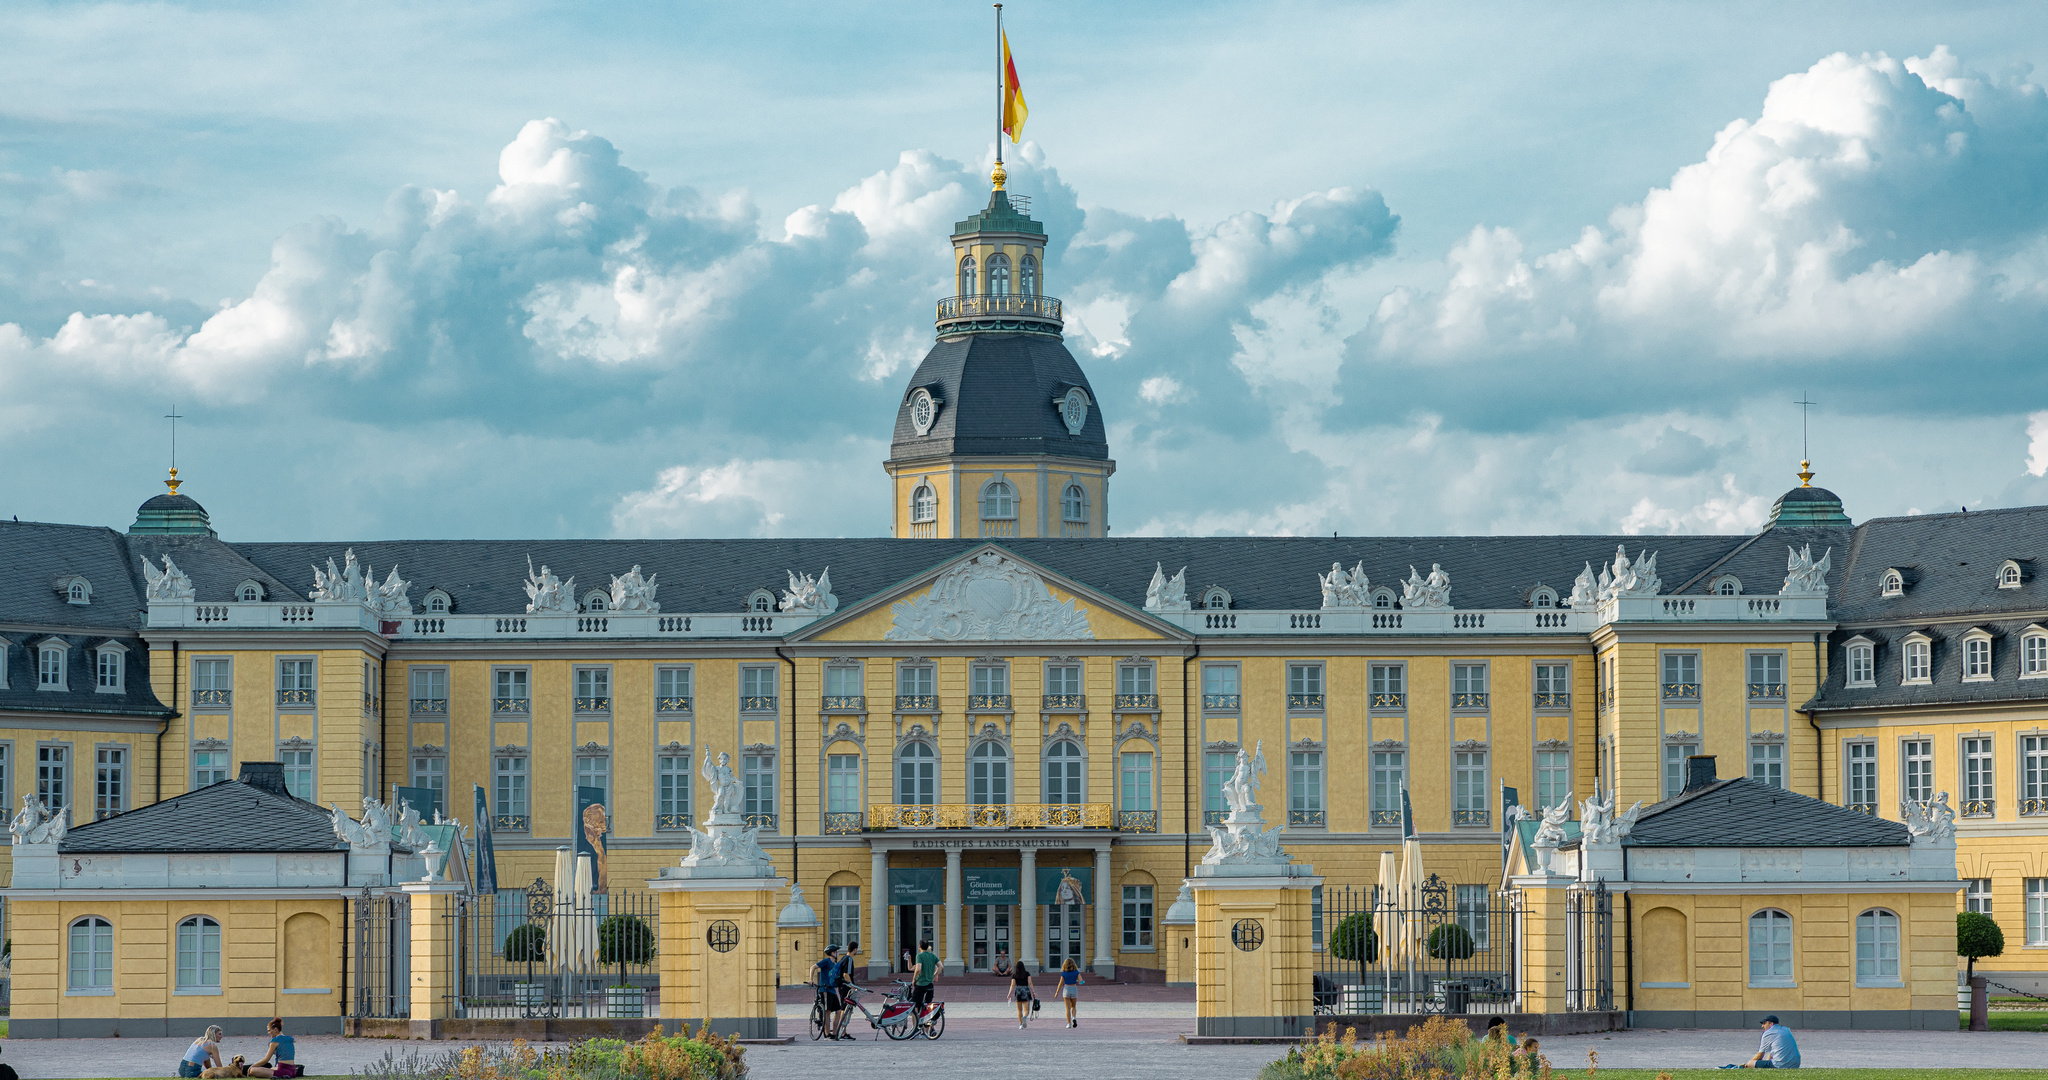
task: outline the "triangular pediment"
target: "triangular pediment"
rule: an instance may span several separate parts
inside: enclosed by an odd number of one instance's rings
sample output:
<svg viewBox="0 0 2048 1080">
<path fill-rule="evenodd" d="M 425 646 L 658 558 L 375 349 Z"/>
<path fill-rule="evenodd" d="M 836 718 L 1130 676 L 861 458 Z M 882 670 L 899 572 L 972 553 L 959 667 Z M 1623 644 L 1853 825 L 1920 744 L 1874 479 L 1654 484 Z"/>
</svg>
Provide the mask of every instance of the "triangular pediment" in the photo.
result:
<svg viewBox="0 0 2048 1080">
<path fill-rule="evenodd" d="M 936 644 L 1002 641 L 1076 643 L 1092 641 L 1138 641 L 1187 640 L 1187 632 L 993 543 L 984 543 L 797 632 L 792 641 L 878 642 Z"/>
</svg>

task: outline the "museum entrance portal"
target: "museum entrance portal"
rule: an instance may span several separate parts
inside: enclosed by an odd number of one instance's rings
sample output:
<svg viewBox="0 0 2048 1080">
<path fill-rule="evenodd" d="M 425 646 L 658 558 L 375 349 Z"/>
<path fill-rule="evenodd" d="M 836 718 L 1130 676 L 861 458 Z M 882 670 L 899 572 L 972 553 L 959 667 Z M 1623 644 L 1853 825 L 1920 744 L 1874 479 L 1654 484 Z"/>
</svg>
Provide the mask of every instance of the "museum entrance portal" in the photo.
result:
<svg viewBox="0 0 2048 1080">
<path fill-rule="evenodd" d="M 894 962 L 899 972 L 912 971 L 919 941 L 934 942 L 934 952 L 942 952 L 942 943 L 937 922 L 938 904 L 897 905 L 897 947 Z M 907 950 L 909 957 L 907 961 L 904 955 Z"/>
<path fill-rule="evenodd" d="M 984 972 L 995 972 L 1006 969 L 1008 961 L 1013 957 L 1012 931 L 1013 907 L 1008 905 L 970 905 L 969 912 L 970 945 L 967 963 L 969 971 Z M 998 957 L 1004 962 L 1001 969 L 997 967 Z"/>
</svg>

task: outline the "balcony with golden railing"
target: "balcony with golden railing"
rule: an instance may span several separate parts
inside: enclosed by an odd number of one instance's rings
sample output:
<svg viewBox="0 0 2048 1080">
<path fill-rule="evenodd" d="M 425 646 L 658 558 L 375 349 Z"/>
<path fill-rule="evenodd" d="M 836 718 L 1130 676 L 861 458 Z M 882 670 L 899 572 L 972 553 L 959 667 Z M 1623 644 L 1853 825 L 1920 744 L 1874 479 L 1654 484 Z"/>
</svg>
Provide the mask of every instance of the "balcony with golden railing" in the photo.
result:
<svg viewBox="0 0 2048 1080">
<path fill-rule="evenodd" d="M 1007 803 L 1003 804 L 878 804 L 870 806 L 865 825 L 867 831 L 900 830 L 1111 829 L 1117 827 L 1116 816 L 1110 803 Z"/>
<path fill-rule="evenodd" d="M 1063 327 L 1063 311 L 1060 299 L 1041 295 L 1025 293 L 954 295 L 937 302 L 936 327 L 940 333 L 988 331 L 1059 333 Z"/>
</svg>

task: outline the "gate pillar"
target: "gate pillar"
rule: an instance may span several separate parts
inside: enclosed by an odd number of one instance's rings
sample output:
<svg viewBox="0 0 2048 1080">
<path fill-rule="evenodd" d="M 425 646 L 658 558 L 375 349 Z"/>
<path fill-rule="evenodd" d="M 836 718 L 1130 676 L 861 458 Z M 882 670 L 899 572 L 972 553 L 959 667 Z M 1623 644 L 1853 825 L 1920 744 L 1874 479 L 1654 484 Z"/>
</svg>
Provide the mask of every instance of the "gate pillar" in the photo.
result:
<svg viewBox="0 0 2048 1080">
<path fill-rule="evenodd" d="M 1161 950 L 1165 957 L 1165 980 L 1168 986 L 1196 986 L 1196 973 L 1194 939 L 1197 919 L 1197 905 L 1190 882 L 1184 881 L 1175 900 L 1160 919 Z"/>
<path fill-rule="evenodd" d="M 1518 939 L 1521 952 L 1518 962 L 1524 1010 L 1531 1013 L 1561 1013 L 1567 1010 L 1566 973 L 1573 956 L 1567 942 L 1567 919 L 1568 889 L 1576 880 L 1558 875 L 1537 874 L 1512 878 L 1510 883 L 1521 892 L 1524 899 L 1523 924 Z"/>
<path fill-rule="evenodd" d="M 442 1022 L 451 1016 L 456 975 L 454 970 L 455 904 L 464 887 L 460 882 L 422 881 L 406 883 L 401 887 L 409 900 L 409 982 L 410 1020 L 413 1038 L 440 1039 Z"/>
<path fill-rule="evenodd" d="M 755 867 L 668 867 L 661 878 L 648 880 L 648 888 L 660 895 L 660 953 L 662 1027 L 673 1034 L 686 1024 L 695 1029 L 707 1026 L 723 1036 L 767 1040 L 778 1037 L 775 1011 L 777 920 L 774 896 L 787 881 L 774 875 L 772 864 Z M 759 873 L 707 875 L 742 869 Z"/>
<path fill-rule="evenodd" d="M 1323 883 L 1306 864 L 1255 865 L 1202 865 L 1188 882 L 1195 896 L 1194 959 L 1197 990 L 1197 1035 L 1217 1037 L 1297 1037 L 1313 1032 L 1311 889 Z"/>
</svg>

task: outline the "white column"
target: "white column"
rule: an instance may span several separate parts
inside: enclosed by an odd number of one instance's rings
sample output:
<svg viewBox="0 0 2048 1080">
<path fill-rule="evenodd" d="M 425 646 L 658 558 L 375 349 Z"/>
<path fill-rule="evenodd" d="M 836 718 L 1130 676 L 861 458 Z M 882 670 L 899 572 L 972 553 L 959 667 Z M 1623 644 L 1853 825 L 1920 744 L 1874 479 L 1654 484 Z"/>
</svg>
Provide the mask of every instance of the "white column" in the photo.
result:
<svg viewBox="0 0 2048 1080">
<path fill-rule="evenodd" d="M 964 964 L 961 958 L 963 878 L 961 864 L 962 851 L 957 848 L 947 848 L 946 853 L 945 909 L 945 955 L 943 962 L 945 974 L 959 975 L 964 973 Z"/>
<path fill-rule="evenodd" d="M 891 947 L 889 917 L 887 871 L 888 859 L 887 850 L 876 848 L 871 851 L 870 898 L 870 927 L 866 940 L 869 944 L 868 980 L 880 980 L 888 975 L 895 952 Z"/>
<path fill-rule="evenodd" d="M 1113 978 L 1114 964 L 1110 951 L 1112 922 L 1120 922 L 1120 912 L 1113 911 L 1114 890 L 1111 881 L 1111 849 L 1106 845 L 1095 851 L 1095 954 L 1092 964 L 1095 973 L 1104 978 Z"/>
<path fill-rule="evenodd" d="M 1035 950 L 1037 922 L 1040 914 L 1036 894 L 1036 848 L 1020 848 L 1020 914 L 1016 937 L 1017 949 L 1014 959 L 1027 959 L 1034 971 L 1041 960 Z"/>
</svg>

